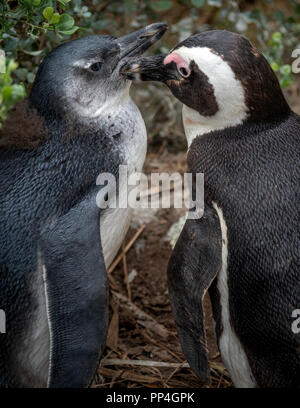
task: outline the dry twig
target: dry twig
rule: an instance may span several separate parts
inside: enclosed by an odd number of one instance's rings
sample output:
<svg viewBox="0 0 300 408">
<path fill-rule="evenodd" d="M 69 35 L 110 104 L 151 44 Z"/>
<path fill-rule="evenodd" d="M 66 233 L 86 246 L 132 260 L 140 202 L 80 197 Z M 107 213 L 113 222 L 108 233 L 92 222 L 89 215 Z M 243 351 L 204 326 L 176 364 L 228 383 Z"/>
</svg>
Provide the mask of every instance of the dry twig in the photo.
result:
<svg viewBox="0 0 300 408">
<path fill-rule="evenodd" d="M 190 367 L 188 363 L 176 363 L 162 362 L 147 360 L 132 360 L 112 359 L 108 359 L 104 358 L 101 363 L 101 366 L 118 366 L 122 365 L 131 366 L 138 366 L 153 367 L 174 368 L 188 368 Z"/>
<path fill-rule="evenodd" d="M 128 272 L 126 256 L 125 247 L 125 241 L 123 241 L 122 246 L 122 250 L 123 266 L 125 281 L 126 282 L 127 294 L 130 301 L 132 300 L 131 293 L 131 289 L 130 284 L 128 278 Z"/>
<path fill-rule="evenodd" d="M 107 273 L 110 274 L 111 274 L 116 267 L 123 258 L 123 252 L 126 254 L 143 231 L 145 228 L 145 226 L 143 226 L 139 228 L 139 229 L 130 241 L 126 246 L 124 250 L 116 259 L 111 265 L 108 269 Z"/>
<path fill-rule="evenodd" d="M 128 298 L 112 290 L 112 294 L 120 301 L 120 305 L 122 306 L 134 314 L 138 324 L 150 330 L 163 338 L 166 338 L 170 335 L 167 329 L 153 318 L 138 307 L 131 302 Z"/>
</svg>

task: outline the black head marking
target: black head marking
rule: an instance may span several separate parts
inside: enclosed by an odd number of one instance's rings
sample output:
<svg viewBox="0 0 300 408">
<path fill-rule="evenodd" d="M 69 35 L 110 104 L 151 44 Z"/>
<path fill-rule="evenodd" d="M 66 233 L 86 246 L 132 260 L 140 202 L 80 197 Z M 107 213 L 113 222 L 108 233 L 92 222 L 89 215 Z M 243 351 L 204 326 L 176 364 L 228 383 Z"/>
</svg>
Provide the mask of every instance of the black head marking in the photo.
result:
<svg viewBox="0 0 300 408">
<path fill-rule="evenodd" d="M 197 66 L 197 51 L 202 48 L 208 50 L 222 59 L 232 71 L 235 78 L 243 88 L 244 97 L 242 103 L 246 105 L 242 107 L 246 116 L 240 120 L 247 121 L 273 121 L 290 113 L 289 107 L 284 97 L 276 76 L 264 56 L 244 37 L 238 34 L 227 31 L 213 30 L 194 35 L 183 41 L 173 48 L 168 55 L 153 56 L 133 59 L 123 69 L 125 75 L 132 79 L 138 78 L 144 81 L 161 81 L 168 85 L 174 95 L 186 105 L 194 109 L 204 116 L 213 116 L 221 109 L 209 72 L 201 72 L 201 67 Z M 189 48 L 195 48 L 195 59 L 192 52 L 189 53 L 189 61 L 185 61 L 183 54 L 178 50 L 182 47 Z M 229 91 L 228 95 L 224 95 L 224 103 L 231 105 L 234 92 Z M 222 81 L 227 81 L 220 71 L 220 85 L 219 94 L 223 92 Z M 182 75 L 180 68 L 185 65 L 187 75 Z M 178 53 L 178 59 L 167 57 Z"/>
<path fill-rule="evenodd" d="M 190 76 L 185 80 L 178 81 L 176 80 L 171 80 L 167 81 L 167 84 L 174 95 L 187 106 L 197 111 L 204 116 L 212 116 L 216 114 L 218 110 L 218 104 L 214 93 L 214 89 L 208 78 L 198 67 L 196 63 L 193 60 L 190 64 L 191 72 Z"/>
<path fill-rule="evenodd" d="M 230 67 L 234 73 L 236 78 L 240 81 L 244 88 L 246 105 L 249 111 L 249 120 L 264 120 L 286 115 L 290 110 L 281 90 L 278 80 L 275 74 L 264 56 L 252 45 L 248 39 L 241 35 L 224 30 L 213 30 L 194 35 L 180 43 L 174 48 L 174 52 L 182 46 L 189 48 L 198 47 L 207 47 L 214 53 L 220 56 Z"/>
</svg>

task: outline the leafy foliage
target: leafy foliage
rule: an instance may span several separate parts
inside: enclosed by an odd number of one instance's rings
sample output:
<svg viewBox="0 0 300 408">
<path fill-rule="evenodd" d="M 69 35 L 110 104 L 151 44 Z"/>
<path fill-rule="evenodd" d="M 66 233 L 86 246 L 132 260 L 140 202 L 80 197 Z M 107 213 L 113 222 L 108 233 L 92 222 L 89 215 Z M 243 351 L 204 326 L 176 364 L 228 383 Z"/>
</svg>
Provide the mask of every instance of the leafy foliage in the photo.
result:
<svg viewBox="0 0 300 408">
<path fill-rule="evenodd" d="M 0 76 L 0 122 L 6 119 L 7 111 L 12 108 L 15 103 L 21 99 L 23 99 L 26 95 L 25 89 L 23 84 L 19 84 L 13 83 L 12 78 L 12 74 L 16 69 L 18 65 L 13 59 L 7 61 L 6 68 L 6 72 Z"/>
<path fill-rule="evenodd" d="M 25 97 L 26 93 L 24 84 L 29 85 L 34 81 L 34 78 L 41 56 L 45 50 L 45 36 L 56 45 L 59 40 L 68 38 L 78 30 L 73 17 L 64 11 L 71 0 L 21 0 L 17 1 L 0 2 L 0 44 L 6 55 L 6 72 L 0 76 L 0 100 L 1 104 L 0 115 L 0 123 L 5 119 L 10 108 L 19 100 Z M 19 60 L 19 65 L 14 61 Z"/>
</svg>

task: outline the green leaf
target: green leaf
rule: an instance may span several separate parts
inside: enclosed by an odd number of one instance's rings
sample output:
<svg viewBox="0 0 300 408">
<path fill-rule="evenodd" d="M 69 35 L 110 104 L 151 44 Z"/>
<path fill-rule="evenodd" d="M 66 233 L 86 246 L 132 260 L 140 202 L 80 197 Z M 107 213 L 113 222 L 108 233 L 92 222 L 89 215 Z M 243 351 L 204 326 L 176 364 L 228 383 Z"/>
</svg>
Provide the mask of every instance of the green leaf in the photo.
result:
<svg viewBox="0 0 300 408">
<path fill-rule="evenodd" d="M 68 5 L 66 4 L 68 3 L 72 0 L 56 0 L 64 6 Z"/>
<path fill-rule="evenodd" d="M 0 57 L 0 74 L 5 73 L 6 71 L 6 61 L 5 54 L 3 54 L 3 50 L 0 49 L 1 52 Z"/>
<path fill-rule="evenodd" d="M 291 75 L 291 66 L 289 65 L 284 65 L 280 67 L 280 71 L 283 75 L 288 76 L 290 73 Z"/>
<path fill-rule="evenodd" d="M 277 41 L 282 39 L 282 34 L 279 32 L 274 32 L 272 35 L 272 39 L 273 41 Z"/>
<path fill-rule="evenodd" d="M 41 2 L 41 0 L 32 0 L 32 4 L 35 6 L 39 6 Z"/>
<path fill-rule="evenodd" d="M 49 22 L 49 23 L 54 25 L 57 24 L 60 20 L 60 15 L 58 13 L 54 13 L 50 21 Z"/>
<path fill-rule="evenodd" d="M 69 30 L 59 30 L 59 32 L 65 35 L 71 35 L 75 33 L 79 28 L 78 26 L 75 26 L 73 27 Z"/>
<path fill-rule="evenodd" d="M 6 52 L 9 51 L 15 51 L 17 49 L 18 43 L 18 39 L 14 37 L 10 36 L 9 37 L 6 41 L 4 47 Z"/>
<path fill-rule="evenodd" d="M 151 4 L 151 8 L 156 11 L 166 11 L 171 9 L 173 5 L 171 1 L 165 0 L 167 1 L 156 1 Z"/>
<path fill-rule="evenodd" d="M 18 63 L 12 59 L 10 60 L 9 60 L 7 68 L 7 74 L 9 75 L 18 67 Z"/>
<path fill-rule="evenodd" d="M 275 49 L 279 49 L 281 45 L 282 41 L 282 34 L 279 32 L 274 32 L 271 37 L 270 42 L 269 40 L 269 45 Z"/>
<path fill-rule="evenodd" d="M 3 100 L 8 99 L 12 96 L 12 86 L 4 86 L 1 91 L 1 92 L 3 99 Z"/>
<path fill-rule="evenodd" d="M 43 16 L 44 16 L 46 20 L 50 21 L 54 13 L 54 11 L 53 7 L 46 7 L 43 12 Z"/>
<path fill-rule="evenodd" d="M 23 84 L 14 84 L 12 87 L 12 96 L 14 99 L 16 101 L 25 97 L 26 95 L 26 93 L 25 88 Z"/>
<path fill-rule="evenodd" d="M 22 5 L 28 9 L 30 9 L 32 5 L 32 4 L 31 0 L 23 0 Z"/>
<path fill-rule="evenodd" d="M 284 87 L 282 88 L 290 86 L 292 83 L 292 79 L 289 75 L 288 77 L 284 77 L 280 79 L 280 83 L 281 87 Z"/>
<path fill-rule="evenodd" d="M 273 69 L 274 72 L 278 72 L 279 71 L 279 67 L 277 63 L 275 62 L 273 62 L 270 64 L 272 69 Z"/>
<path fill-rule="evenodd" d="M 28 71 L 26 68 L 19 68 L 15 70 L 14 73 L 19 80 L 21 81 L 25 81 L 27 77 Z"/>
<path fill-rule="evenodd" d="M 29 83 L 33 83 L 35 76 L 33 73 L 29 72 L 27 75 L 27 80 Z"/>
<path fill-rule="evenodd" d="M 192 5 L 198 8 L 200 8 L 204 6 L 205 4 L 205 0 L 191 0 Z"/>
<path fill-rule="evenodd" d="M 74 18 L 69 15 L 64 13 L 60 17 L 60 19 L 57 25 L 55 26 L 59 29 L 57 30 L 61 31 L 61 32 L 70 30 L 74 25 L 75 21 L 74 22 Z"/>
</svg>

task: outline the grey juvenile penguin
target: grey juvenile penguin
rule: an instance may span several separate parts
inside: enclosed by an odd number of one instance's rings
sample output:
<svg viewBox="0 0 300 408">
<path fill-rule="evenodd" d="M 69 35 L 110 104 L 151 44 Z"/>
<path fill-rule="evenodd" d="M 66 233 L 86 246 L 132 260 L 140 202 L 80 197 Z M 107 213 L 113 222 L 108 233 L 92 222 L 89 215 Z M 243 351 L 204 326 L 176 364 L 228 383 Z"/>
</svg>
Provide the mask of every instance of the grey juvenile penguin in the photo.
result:
<svg viewBox="0 0 300 408">
<path fill-rule="evenodd" d="M 300 247 L 299 224 L 300 117 L 291 111 L 282 93 L 276 76 L 263 56 L 245 37 L 231 32 L 215 30 L 197 34 L 180 43 L 166 56 L 136 58 L 121 69 L 127 77 L 163 81 L 183 104 L 183 122 L 188 143 L 188 168 L 191 173 L 204 173 L 205 208 L 203 217 L 197 220 L 188 219 L 173 251 L 168 268 L 168 279 L 170 298 L 182 347 L 191 367 L 203 382 L 209 381 L 209 367 L 207 356 L 202 301 L 207 289 L 211 297 L 217 340 L 223 360 L 236 387 L 300 387 L 300 334 L 295 323 L 296 311 L 300 309 Z"/>
<path fill-rule="evenodd" d="M 119 165 L 127 165 L 129 173 L 141 170 L 146 152 L 146 130 L 140 112 L 129 96 L 130 81 L 119 75 L 119 68 L 126 58 L 142 54 L 148 47 L 161 37 L 167 28 L 166 24 L 156 23 L 120 38 L 99 35 L 89 36 L 65 43 L 54 50 L 44 59 L 37 73 L 29 99 L 17 106 L 1 130 L 0 169 L 0 207 L 1 211 L 0 254 L 0 308 L 6 312 L 6 334 L 0 334 L 0 387 L 87 387 L 92 380 L 105 344 L 108 320 L 108 294 L 106 270 L 120 246 L 129 225 L 130 214 L 128 209 L 100 209 L 96 202 L 100 187 L 96 185 L 97 174 L 109 172 L 118 179 Z M 121 186 L 119 196 L 124 193 Z"/>
</svg>

